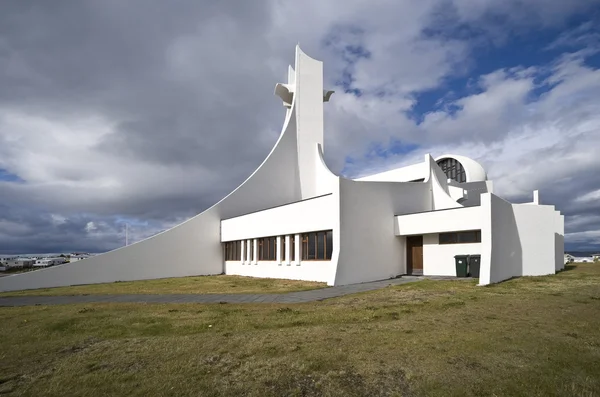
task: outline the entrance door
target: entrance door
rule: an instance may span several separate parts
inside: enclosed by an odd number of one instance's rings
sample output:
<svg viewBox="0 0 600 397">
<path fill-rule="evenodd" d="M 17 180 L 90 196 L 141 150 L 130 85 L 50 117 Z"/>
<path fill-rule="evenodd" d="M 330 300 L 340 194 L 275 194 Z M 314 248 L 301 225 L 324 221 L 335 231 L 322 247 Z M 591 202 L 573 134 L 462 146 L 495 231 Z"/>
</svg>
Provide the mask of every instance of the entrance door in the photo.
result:
<svg viewBox="0 0 600 397">
<path fill-rule="evenodd" d="M 407 274 L 412 274 L 423 275 L 423 236 L 407 236 L 406 241 L 407 263 Z"/>
</svg>

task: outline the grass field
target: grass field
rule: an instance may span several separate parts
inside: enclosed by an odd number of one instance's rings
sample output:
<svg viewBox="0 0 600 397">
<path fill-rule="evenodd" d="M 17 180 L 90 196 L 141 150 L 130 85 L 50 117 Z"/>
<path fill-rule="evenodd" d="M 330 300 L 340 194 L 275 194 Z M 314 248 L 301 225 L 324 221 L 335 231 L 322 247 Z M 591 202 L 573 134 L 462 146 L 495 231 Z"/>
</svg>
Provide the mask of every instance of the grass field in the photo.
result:
<svg viewBox="0 0 600 397">
<path fill-rule="evenodd" d="M 84 285 L 9 292 L 0 293 L 0 297 L 5 296 L 55 296 L 59 295 L 114 294 L 197 294 L 220 293 L 281 293 L 308 290 L 327 287 L 326 283 L 276 279 L 260 279 L 248 277 L 225 275 L 217 275 L 215 276 L 202 276 L 161 279 Z"/>
<path fill-rule="evenodd" d="M 474 281 L 423 281 L 315 303 L 290 305 L 276 304 L 214 304 L 206 305 L 102 304 L 0 308 L 0 395 L 67 396 L 245 396 L 593 396 L 600 395 L 600 265 L 582 264 L 554 276 L 517 279 L 489 287 L 476 287 Z"/>
</svg>

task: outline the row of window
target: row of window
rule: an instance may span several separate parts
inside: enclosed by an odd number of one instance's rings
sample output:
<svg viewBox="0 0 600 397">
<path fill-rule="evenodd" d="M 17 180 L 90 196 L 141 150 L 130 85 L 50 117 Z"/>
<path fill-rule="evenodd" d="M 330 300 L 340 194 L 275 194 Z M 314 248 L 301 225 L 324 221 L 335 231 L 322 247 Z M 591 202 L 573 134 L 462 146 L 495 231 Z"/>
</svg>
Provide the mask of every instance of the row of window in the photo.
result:
<svg viewBox="0 0 600 397">
<path fill-rule="evenodd" d="M 332 255 L 333 248 L 332 230 L 306 233 L 300 234 L 300 250 L 301 260 L 330 260 Z M 277 258 L 277 237 L 271 236 L 256 239 L 257 244 L 257 261 L 275 261 Z M 224 257 L 225 261 L 242 261 L 242 246 L 241 241 L 232 241 L 223 243 Z M 290 234 L 290 261 L 295 261 L 295 236 Z M 245 245 L 245 257 L 254 258 L 254 243 Z M 285 236 L 281 236 L 279 250 L 280 248 L 280 257 L 284 260 L 286 249 Z"/>
<path fill-rule="evenodd" d="M 458 182 L 462 183 L 466 182 L 466 173 L 464 168 L 460 162 L 455 159 L 451 158 L 446 158 L 436 162 L 444 172 L 448 178 Z"/>
<path fill-rule="evenodd" d="M 466 231 L 446 233 L 439 233 L 439 244 L 450 244 L 473 243 L 481 243 L 481 230 L 474 230 L 472 231 Z"/>
</svg>

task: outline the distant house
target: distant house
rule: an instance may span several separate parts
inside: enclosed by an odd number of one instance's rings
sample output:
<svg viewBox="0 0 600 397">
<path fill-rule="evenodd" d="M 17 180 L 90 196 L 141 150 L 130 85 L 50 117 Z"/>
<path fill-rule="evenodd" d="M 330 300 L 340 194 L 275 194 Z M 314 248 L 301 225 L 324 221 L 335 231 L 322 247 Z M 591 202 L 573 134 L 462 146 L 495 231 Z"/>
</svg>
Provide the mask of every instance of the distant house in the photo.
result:
<svg viewBox="0 0 600 397">
<path fill-rule="evenodd" d="M 17 258 L 14 256 L 0 256 L 0 265 L 2 265 L 6 263 L 7 261 L 12 260 Z"/>
<path fill-rule="evenodd" d="M 29 268 L 33 266 L 35 262 L 35 260 L 30 258 L 13 258 L 8 260 L 4 261 L 4 265 L 9 268 Z"/>
<path fill-rule="evenodd" d="M 574 262 L 583 263 L 589 263 L 594 262 L 594 261 L 593 257 L 589 256 L 590 257 L 574 257 Z"/>
<path fill-rule="evenodd" d="M 72 254 L 70 257 L 70 262 L 75 262 L 80 260 L 85 259 L 89 257 L 89 255 L 85 254 Z"/>
<path fill-rule="evenodd" d="M 34 267 L 47 267 L 61 264 L 65 263 L 68 259 L 61 257 L 57 257 L 59 258 L 45 258 L 39 259 L 35 261 Z"/>
</svg>

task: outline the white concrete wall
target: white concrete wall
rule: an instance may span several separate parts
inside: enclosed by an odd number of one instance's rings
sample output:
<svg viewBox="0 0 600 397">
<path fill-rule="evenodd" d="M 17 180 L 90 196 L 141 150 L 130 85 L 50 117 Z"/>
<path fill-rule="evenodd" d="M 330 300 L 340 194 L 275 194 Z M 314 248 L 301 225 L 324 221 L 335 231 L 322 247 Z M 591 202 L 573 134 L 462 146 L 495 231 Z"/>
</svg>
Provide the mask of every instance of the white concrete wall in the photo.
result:
<svg viewBox="0 0 600 397">
<path fill-rule="evenodd" d="M 315 60 L 303 53 L 298 45 L 296 49 L 295 102 L 298 136 L 297 146 L 299 168 L 298 169 L 302 195 L 302 200 L 330 192 L 325 189 L 318 189 L 316 178 L 318 163 L 318 153 L 315 149 L 316 145 L 323 145 L 323 66 L 322 62 Z"/>
<path fill-rule="evenodd" d="M 501 281 L 514 277 L 523 276 L 536 276 L 552 274 L 563 266 L 564 242 L 564 218 L 553 206 L 529 204 L 511 204 L 493 194 L 487 193 L 482 196 L 482 208 L 484 216 L 484 225 L 482 229 L 482 249 L 484 253 L 490 252 L 489 257 L 482 255 L 480 284 L 484 285 Z"/>
<path fill-rule="evenodd" d="M 258 260 L 249 265 L 246 261 L 225 261 L 225 274 L 272 278 L 279 278 L 325 282 L 333 286 L 338 254 L 332 256 L 332 261 L 302 261 L 300 253 L 301 243 L 298 235 L 305 232 L 332 230 L 333 238 L 334 252 L 339 252 L 339 234 L 339 197 L 337 193 L 328 195 L 233 218 L 221 221 L 221 229 L 222 241 L 231 241 L 253 239 L 262 237 L 291 235 L 296 239 L 296 253 L 294 262 L 285 261 L 292 255 L 287 254 L 287 258 L 280 258 L 280 249 L 278 244 L 277 249 L 279 261 L 262 261 Z M 286 247 L 290 246 L 289 242 Z"/>
<path fill-rule="evenodd" d="M 537 276 L 550 274 L 554 274 L 556 270 L 556 263 L 557 255 L 555 234 L 557 230 L 557 223 L 559 216 L 556 212 L 553 206 L 543 205 L 539 205 L 513 204 L 513 209 L 517 223 L 518 231 L 522 249 L 522 275 L 527 276 Z M 561 252 L 561 259 L 563 255 Z"/>
<path fill-rule="evenodd" d="M 460 208 L 420 213 L 395 216 L 396 230 L 396 235 L 415 235 L 470 230 L 478 230 L 482 229 L 483 215 L 481 207 L 466 207 Z"/>
<path fill-rule="evenodd" d="M 335 281 L 336 285 L 385 279 L 406 273 L 405 258 L 405 240 L 395 237 L 395 220 L 393 214 L 431 210 L 431 192 L 429 183 L 360 182 L 342 179 L 340 184 L 341 226 L 340 258 Z"/>
<path fill-rule="evenodd" d="M 253 213 L 221 221 L 221 241 L 232 241 L 253 238 L 284 235 L 305 232 L 325 230 L 333 230 L 336 225 L 336 216 L 339 206 L 337 196 L 331 194 L 324 196 Z"/>
<path fill-rule="evenodd" d="M 255 277 L 272 278 L 325 282 L 330 284 L 332 269 L 335 265 L 332 261 L 303 261 L 297 264 L 288 264 L 282 263 L 280 264 L 276 261 L 259 261 L 255 264 L 243 264 L 238 261 L 225 261 L 226 274 Z"/>
<path fill-rule="evenodd" d="M 464 255 L 482 254 L 481 243 L 455 244 L 439 244 L 439 234 L 428 234 L 423 236 L 423 275 L 451 276 L 456 276 L 456 269 L 454 255 Z"/>
<path fill-rule="evenodd" d="M 558 271 L 563 270 L 565 265 L 564 260 L 564 215 L 556 214 L 555 217 L 556 221 L 555 240 L 555 270 Z"/>
<path fill-rule="evenodd" d="M 482 254 L 479 285 L 486 285 L 522 275 L 522 251 L 517 224 L 511 204 L 489 192 L 481 196 L 481 204 L 484 214 L 484 225 L 482 229 Z"/>
</svg>

